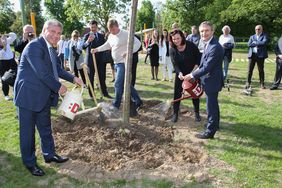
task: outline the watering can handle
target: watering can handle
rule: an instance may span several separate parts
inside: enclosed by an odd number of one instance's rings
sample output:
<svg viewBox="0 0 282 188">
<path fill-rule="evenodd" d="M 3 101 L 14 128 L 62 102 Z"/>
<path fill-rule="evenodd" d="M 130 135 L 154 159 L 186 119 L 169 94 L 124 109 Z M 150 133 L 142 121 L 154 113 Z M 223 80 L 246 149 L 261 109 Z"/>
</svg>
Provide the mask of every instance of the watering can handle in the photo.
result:
<svg viewBox="0 0 282 188">
<path fill-rule="evenodd" d="M 80 95 L 82 96 L 84 88 L 85 87 L 81 86 L 81 91 Z M 77 85 L 73 87 L 72 91 L 74 91 L 74 89 L 75 89 L 79 86 Z"/>
</svg>

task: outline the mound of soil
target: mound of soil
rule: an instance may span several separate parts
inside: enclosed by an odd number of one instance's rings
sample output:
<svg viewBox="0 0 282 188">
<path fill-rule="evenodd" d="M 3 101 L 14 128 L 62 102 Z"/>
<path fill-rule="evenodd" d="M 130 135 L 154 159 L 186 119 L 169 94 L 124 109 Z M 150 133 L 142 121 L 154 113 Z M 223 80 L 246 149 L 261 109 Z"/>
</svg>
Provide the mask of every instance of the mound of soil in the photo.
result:
<svg viewBox="0 0 282 188">
<path fill-rule="evenodd" d="M 165 104 L 158 101 L 145 101 L 136 118 L 130 118 L 130 125 L 123 125 L 120 119 L 116 119 L 105 116 L 101 125 L 101 113 L 95 110 L 86 113 L 81 117 L 76 119 L 72 122 L 62 117 L 53 120 L 53 133 L 56 143 L 56 149 L 58 153 L 66 155 L 71 158 L 70 162 L 65 163 L 60 166 L 61 171 L 77 178 L 87 180 L 95 178 L 95 181 L 103 180 L 111 178 L 128 178 L 126 179 L 147 177 L 152 178 L 163 178 L 176 180 L 179 182 L 196 180 L 200 182 L 206 181 L 219 183 L 207 174 L 211 164 L 226 167 L 226 165 L 219 161 L 208 156 L 202 148 L 203 141 L 194 138 L 193 134 L 196 128 L 201 126 L 194 123 L 194 117 L 191 109 L 182 107 L 181 113 L 178 122 L 174 124 L 167 120 L 172 115 L 171 109 Z"/>
</svg>

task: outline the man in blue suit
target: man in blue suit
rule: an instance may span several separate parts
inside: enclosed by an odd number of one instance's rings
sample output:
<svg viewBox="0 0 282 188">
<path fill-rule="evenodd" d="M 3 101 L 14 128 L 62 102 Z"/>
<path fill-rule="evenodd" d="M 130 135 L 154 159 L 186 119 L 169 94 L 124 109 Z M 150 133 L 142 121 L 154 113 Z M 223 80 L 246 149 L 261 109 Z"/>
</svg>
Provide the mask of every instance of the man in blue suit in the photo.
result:
<svg viewBox="0 0 282 188">
<path fill-rule="evenodd" d="M 59 77 L 68 81 L 82 86 L 83 84 L 82 80 L 72 75 L 61 68 L 59 59 L 54 48 L 59 40 L 62 33 L 63 26 L 58 20 L 49 20 L 43 25 L 42 36 L 30 42 L 25 48 L 22 54 L 14 87 L 14 102 L 17 107 L 20 129 L 20 145 L 21 155 L 23 163 L 33 176 L 42 176 L 46 173 L 36 164 L 35 147 L 35 125 L 39 133 L 41 141 L 41 148 L 46 163 L 54 162 L 59 163 L 65 162 L 69 158 L 60 156 L 55 153 L 54 139 L 52 135 L 51 122 L 51 106 L 56 106 L 58 102 L 58 94 L 64 94 L 67 90 L 66 86 L 65 86 L 59 82 Z"/>
<path fill-rule="evenodd" d="M 200 25 L 199 29 L 202 41 L 204 42 L 204 51 L 202 55 L 201 62 L 199 68 L 193 72 L 185 76 L 185 80 L 197 79 L 201 78 L 202 85 L 206 94 L 206 103 L 207 107 L 208 121 L 206 126 L 206 130 L 202 133 L 195 135 L 201 139 L 208 139 L 213 138 L 215 134 L 219 127 L 220 116 L 220 112 L 218 102 L 218 92 L 222 89 L 223 85 L 223 75 L 222 66 L 224 51 L 222 47 L 217 40 L 213 37 L 214 29 L 212 24 L 207 21 L 203 21 Z"/>
<path fill-rule="evenodd" d="M 256 34 L 251 36 L 249 39 L 248 44 L 249 49 L 248 54 L 249 63 L 248 68 L 248 74 L 247 78 L 246 89 L 247 89 L 251 86 L 251 82 L 254 66 L 255 68 L 255 63 L 257 63 L 259 74 L 260 85 L 261 89 L 265 89 L 264 80 L 264 62 L 267 57 L 268 57 L 267 48 L 268 39 L 267 35 L 263 32 L 263 28 L 262 25 L 257 25 L 255 28 L 255 32 Z"/>
<path fill-rule="evenodd" d="M 98 33 L 98 25 L 97 21 L 93 20 L 89 22 L 90 33 L 85 34 L 83 41 L 84 39 L 83 49 L 87 50 L 86 51 L 86 61 L 88 66 L 90 82 L 93 88 L 94 88 L 94 78 L 95 72 L 93 59 L 91 51 L 91 49 L 96 48 L 104 44 L 106 40 L 105 39 L 104 35 Z M 108 93 L 106 83 L 106 68 L 107 62 L 104 61 L 104 52 L 100 52 L 95 54 L 100 84 L 101 88 L 98 88 L 101 90 L 104 97 L 112 99 L 112 98 Z M 93 97 L 91 93 L 89 88 L 89 93 L 90 97 Z"/>
</svg>

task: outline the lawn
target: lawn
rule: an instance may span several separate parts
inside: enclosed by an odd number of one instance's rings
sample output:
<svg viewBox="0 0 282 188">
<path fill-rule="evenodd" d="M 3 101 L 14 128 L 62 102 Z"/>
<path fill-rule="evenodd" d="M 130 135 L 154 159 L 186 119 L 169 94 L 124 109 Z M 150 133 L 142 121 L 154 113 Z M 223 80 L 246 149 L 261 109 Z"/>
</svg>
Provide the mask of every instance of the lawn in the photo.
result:
<svg viewBox="0 0 282 188">
<path fill-rule="evenodd" d="M 269 91 L 269 89 L 263 90 L 259 89 L 258 76 L 257 68 L 255 68 L 253 78 L 253 84 L 254 92 L 253 96 L 246 96 L 241 93 L 244 86 L 247 74 L 247 63 L 239 61 L 230 63 L 229 79 L 230 81 L 230 93 L 225 87 L 220 94 L 219 99 L 221 114 L 221 129 L 217 134 L 215 139 L 208 141 L 205 147 L 209 154 L 222 160 L 233 167 L 235 170 L 226 172 L 219 169 L 215 166 L 210 173 L 223 182 L 226 187 L 282 187 L 282 119 L 281 115 L 282 109 L 282 90 Z M 15 108 L 10 100 L 5 102 L 1 91 L 0 100 L 0 187 L 161 187 L 174 187 L 174 182 L 162 180 L 150 180 L 146 179 L 136 180 L 111 180 L 98 184 L 94 180 L 90 182 L 83 182 L 61 174 L 57 170 L 55 166 L 43 166 L 47 174 L 46 176 L 40 178 L 31 176 L 23 166 L 21 162 L 19 150 L 18 126 L 16 117 Z M 164 100 L 171 99 L 173 95 L 173 84 L 168 82 L 152 81 L 150 74 L 150 66 L 141 61 L 138 66 L 137 81 L 136 87 L 143 99 L 153 99 Z M 266 87 L 269 88 L 273 80 L 275 69 L 275 63 L 265 63 L 266 79 Z M 44 165 L 39 150 L 39 144 L 37 138 L 37 154 L 40 166 Z M 183 187 L 206 187 L 206 184 L 200 184 L 196 183 L 183 185 Z M 113 95 L 113 84 L 109 82 L 111 79 L 111 75 L 107 73 L 110 94 Z M 205 113 L 205 101 L 201 99 L 201 111 Z M 244 54 L 234 54 L 234 58 L 239 57 L 247 57 L 246 53 Z M 182 103 L 187 106 L 191 106 L 191 102 L 187 100 Z M 93 106 L 92 102 L 87 102 L 86 107 Z M 57 116 L 55 110 L 53 110 L 53 117 Z M 87 98 L 87 93 L 84 91 L 84 97 Z"/>
</svg>

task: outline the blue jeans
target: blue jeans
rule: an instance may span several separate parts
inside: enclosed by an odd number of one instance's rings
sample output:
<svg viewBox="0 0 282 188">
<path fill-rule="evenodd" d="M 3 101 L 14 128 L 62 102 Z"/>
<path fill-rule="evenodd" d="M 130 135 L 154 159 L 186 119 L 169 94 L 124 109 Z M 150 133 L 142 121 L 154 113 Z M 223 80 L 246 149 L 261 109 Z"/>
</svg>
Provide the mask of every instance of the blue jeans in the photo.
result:
<svg viewBox="0 0 282 188">
<path fill-rule="evenodd" d="M 227 56 L 224 56 L 223 62 L 224 66 L 223 67 L 223 73 L 224 81 L 227 77 L 228 73 L 229 63 L 230 63 Z"/>
<path fill-rule="evenodd" d="M 114 106 L 117 108 L 119 108 L 121 103 L 122 97 L 124 91 L 124 87 L 125 69 L 125 64 L 123 63 L 117 63 L 119 64 L 115 64 L 114 66 L 116 74 L 115 83 L 114 85 L 115 89 L 115 98 L 113 102 L 113 106 Z M 141 100 L 135 88 L 131 85 L 130 88 L 131 92 L 131 96 L 135 103 L 135 105 L 137 105 L 141 103 Z"/>
</svg>

